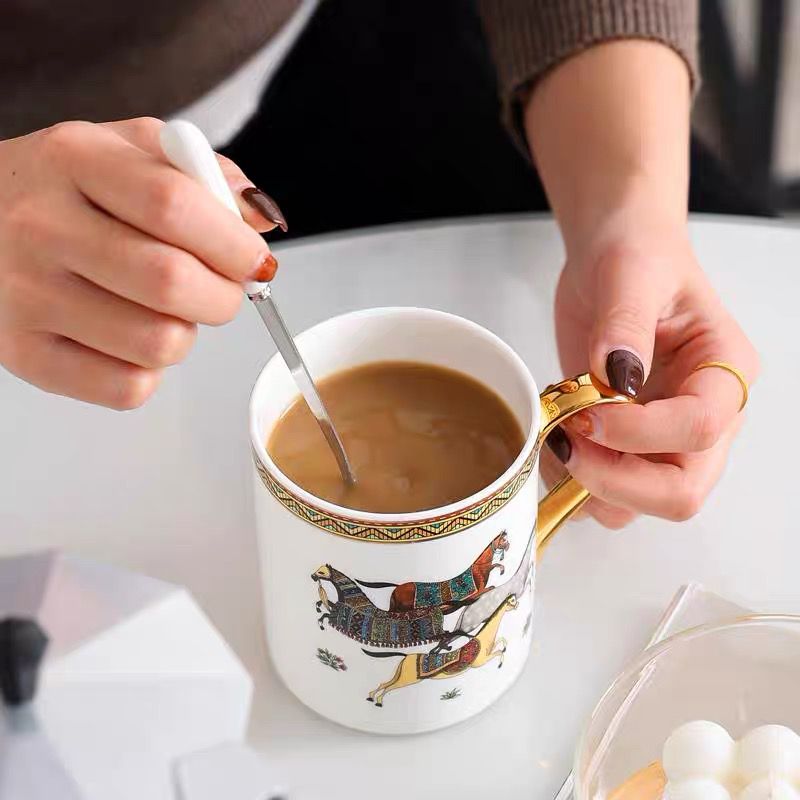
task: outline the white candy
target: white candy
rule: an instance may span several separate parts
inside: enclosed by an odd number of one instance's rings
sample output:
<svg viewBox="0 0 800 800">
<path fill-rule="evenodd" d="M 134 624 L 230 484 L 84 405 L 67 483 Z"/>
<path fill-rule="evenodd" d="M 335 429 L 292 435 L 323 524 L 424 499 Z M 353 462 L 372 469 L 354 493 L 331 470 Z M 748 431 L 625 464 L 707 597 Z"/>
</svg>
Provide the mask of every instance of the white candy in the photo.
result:
<svg viewBox="0 0 800 800">
<path fill-rule="evenodd" d="M 682 781 L 668 783 L 663 794 L 663 800 L 731 800 L 731 796 L 725 787 L 715 780 L 694 778 Z"/>
<path fill-rule="evenodd" d="M 747 786 L 739 796 L 739 800 L 800 800 L 800 795 L 791 784 L 780 778 L 772 776 L 768 776 L 759 779 Z"/>
<path fill-rule="evenodd" d="M 745 735 L 738 745 L 737 762 L 737 770 L 746 783 L 771 773 L 776 776 L 793 777 L 800 774 L 800 737 L 789 728 L 778 725 L 766 725 L 754 729 Z"/>
<path fill-rule="evenodd" d="M 681 782 L 693 777 L 713 778 L 725 780 L 733 769 L 736 749 L 734 742 L 726 730 L 718 724 L 708 721 L 699 720 L 684 724 L 675 730 L 666 741 L 663 750 L 662 763 L 669 782 Z"/>
</svg>

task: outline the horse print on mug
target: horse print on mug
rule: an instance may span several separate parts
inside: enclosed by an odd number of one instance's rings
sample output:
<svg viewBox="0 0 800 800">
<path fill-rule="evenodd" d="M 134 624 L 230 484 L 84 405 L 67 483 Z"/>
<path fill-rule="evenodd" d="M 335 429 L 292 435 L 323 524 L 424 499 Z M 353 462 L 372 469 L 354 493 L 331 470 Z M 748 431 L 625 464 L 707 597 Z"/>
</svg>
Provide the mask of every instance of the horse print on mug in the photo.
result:
<svg viewBox="0 0 800 800">
<path fill-rule="evenodd" d="M 352 579 L 330 565 L 326 564 L 318 568 L 310 577 L 319 584 L 319 599 L 316 604 L 317 613 L 325 609 L 317 621 L 321 630 L 325 630 L 325 623 L 346 636 L 359 642 L 375 646 L 398 648 L 416 646 L 439 641 L 444 633 L 444 614 L 440 608 L 423 608 L 399 612 L 378 608 Z M 331 582 L 337 593 L 337 600 L 331 600 L 322 584 L 323 580 Z"/>
<path fill-rule="evenodd" d="M 507 532 L 501 531 L 487 546 L 469 567 L 454 578 L 437 582 L 409 582 L 401 584 L 378 582 L 355 581 L 330 564 L 321 565 L 310 577 L 319 584 L 316 608 L 318 613 L 325 610 L 318 619 L 319 628 L 324 630 L 326 621 L 330 627 L 359 642 L 370 645 L 399 648 L 452 640 L 444 629 L 444 616 L 460 609 L 479 598 L 491 589 L 487 584 L 492 570 L 497 566 L 504 573 L 504 566 L 494 560 L 496 554 L 501 561 L 509 547 Z M 394 588 L 388 610 L 380 608 L 363 592 L 362 586 L 369 588 Z M 336 590 L 336 599 L 332 601 L 323 585 L 322 581 L 329 581 Z"/>
<path fill-rule="evenodd" d="M 434 651 L 450 649 L 450 643 L 460 636 L 468 636 L 488 619 L 501 604 L 512 594 L 519 598 L 531 587 L 533 568 L 532 555 L 536 531 L 532 531 L 530 535 L 524 556 L 513 576 L 506 582 L 485 592 L 472 603 L 464 608 L 450 631 L 444 634 Z"/>
<path fill-rule="evenodd" d="M 328 563 L 321 566 L 310 576 L 318 585 L 316 608 L 320 630 L 331 628 L 360 643 L 373 647 L 390 649 L 396 652 L 378 652 L 362 648 L 363 652 L 373 658 L 402 657 L 392 677 L 372 691 L 367 699 L 381 707 L 386 693 L 427 680 L 454 677 L 497 658 L 500 667 L 507 645 L 505 638 L 497 636 L 501 621 L 507 611 L 517 608 L 519 600 L 532 584 L 534 533 L 530 535 L 523 557 L 511 578 L 498 586 L 489 586 L 491 573 L 497 568 L 501 575 L 505 570 L 501 562 L 510 546 L 507 531 L 497 534 L 467 569 L 455 577 L 443 581 L 392 583 L 355 580 Z M 393 589 L 386 609 L 365 593 L 365 589 Z M 396 650 L 434 644 L 427 653 L 404 653 Z"/>
<path fill-rule="evenodd" d="M 474 600 L 488 590 L 488 581 L 493 570 L 499 569 L 501 576 L 505 571 L 505 567 L 500 563 L 509 547 L 508 534 L 504 531 L 497 535 L 465 571 L 451 579 L 437 582 L 408 582 L 399 584 L 387 582 L 371 582 L 355 579 L 359 585 L 366 588 L 393 588 L 388 611 L 407 611 L 421 608 L 438 607 L 446 614 L 464 602 Z M 494 561 L 496 554 L 499 561 Z"/>
<path fill-rule="evenodd" d="M 375 707 L 382 707 L 385 695 L 392 691 L 413 685 L 427 679 L 444 679 L 459 675 L 469 669 L 482 667 L 495 658 L 499 659 L 498 668 L 502 667 L 507 645 L 505 638 L 497 636 L 500 623 L 505 613 L 516 608 L 518 604 L 516 595 L 510 595 L 495 611 L 474 637 L 470 638 L 464 646 L 445 654 L 412 654 L 364 651 L 368 655 L 375 658 L 402 657 L 401 661 L 391 678 L 369 693 L 367 700 L 375 703 Z"/>
</svg>

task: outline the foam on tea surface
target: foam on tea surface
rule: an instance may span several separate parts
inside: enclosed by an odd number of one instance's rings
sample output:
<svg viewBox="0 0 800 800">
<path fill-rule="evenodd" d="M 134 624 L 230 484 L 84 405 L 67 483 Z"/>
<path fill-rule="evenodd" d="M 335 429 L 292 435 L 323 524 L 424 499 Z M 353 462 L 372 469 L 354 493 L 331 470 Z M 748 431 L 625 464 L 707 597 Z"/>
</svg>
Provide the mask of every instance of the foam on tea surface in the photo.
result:
<svg viewBox="0 0 800 800">
<path fill-rule="evenodd" d="M 297 398 L 278 421 L 266 445 L 275 464 L 294 482 L 316 496 L 348 508 L 381 513 L 405 513 L 435 508 L 466 498 L 491 484 L 511 465 L 523 447 L 524 436 L 517 419 L 502 399 L 487 387 L 463 373 L 441 367 L 411 362 L 378 362 L 346 370 L 319 381 L 320 392 L 347 451 L 358 479 L 354 487 L 346 486 L 315 419 L 301 398 Z"/>
</svg>

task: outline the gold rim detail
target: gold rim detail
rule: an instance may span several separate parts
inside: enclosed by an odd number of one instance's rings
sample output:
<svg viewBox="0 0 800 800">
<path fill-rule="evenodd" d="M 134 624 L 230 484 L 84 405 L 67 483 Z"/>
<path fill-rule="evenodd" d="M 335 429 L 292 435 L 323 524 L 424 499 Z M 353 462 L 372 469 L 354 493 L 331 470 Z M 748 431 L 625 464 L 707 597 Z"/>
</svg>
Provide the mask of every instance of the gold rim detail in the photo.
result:
<svg viewBox="0 0 800 800">
<path fill-rule="evenodd" d="M 365 523 L 329 513 L 304 501 L 288 491 L 272 477 L 254 451 L 253 457 L 256 468 L 263 484 L 278 502 L 297 517 L 327 532 L 348 538 L 365 541 L 393 543 L 416 542 L 440 538 L 460 532 L 488 518 L 508 503 L 524 485 L 533 470 L 535 455 L 535 450 L 526 460 L 519 472 L 491 497 L 468 508 L 443 517 L 437 517 L 411 524 L 390 522 L 378 524 Z"/>
</svg>

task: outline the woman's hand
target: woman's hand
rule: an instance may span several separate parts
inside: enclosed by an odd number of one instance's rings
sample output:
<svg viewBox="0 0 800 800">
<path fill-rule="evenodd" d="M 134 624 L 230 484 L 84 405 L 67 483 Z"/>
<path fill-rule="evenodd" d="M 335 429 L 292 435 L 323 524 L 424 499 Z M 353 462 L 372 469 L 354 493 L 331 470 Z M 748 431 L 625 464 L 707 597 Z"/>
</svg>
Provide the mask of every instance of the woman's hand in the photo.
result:
<svg viewBox="0 0 800 800">
<path fill-rule="evenodd" d="M 690 102 L 690 74 L 680 54 L 658 42 L 630 40 L 599 44 L 563 62 L 540 81 L 525 106 L 525 130 L 564 238 L 567 260 L 556 295 L 556 328 L 562 362 L 567 374 L 590 371 L 622 392 L 637 396 L 644 404 L 598 408 L 576 417 L 548 439 L 552 449 L 595 497 L 587 508 L 607 527 L 621 527 L 640 512 L 681 520 L 696 513 L 720 474 L 741 419 L 742 388 L 735 376 L 719 368 L 694 371 L 704 361 L 725 361 L 742 371 L 747 381 L 754 381 L 759 367 L 756 353 L 707 281 L 694 256 L 686 233 Z"/>
<path fill-rule="evenodd" d="M 250 201 L 265 213 L 259 214 L 240 194 L 251 184 L 233 163 L 222 158 L 224 170 L 248 224 L 244 224 L 203 188 L 168 165 L 159 154 L 159 120 L 144 118 L 104 124 L 69 122 L 19 138 L 0 142 L 0 364 L 26 380 L 49 391 L 122 410 L 142 405 L 158 385 L 163 369 L 184 359 L 194 341 L 197 323 L 219 325 L 232 319 L 240 306 L 243 280 L 268 280 L 278 265 L 259 233 L 286 223 L 263 194 Z"/>
<path fill-rule="evenodd" d="M 618 391 L 637 397 L 641 405 L 605 406 L 582 412 L 564 423 L 565 433 L 550 438 L 551 449 L 594 497 L 586 509 L 606 526 L 616 528 L 626 524 L 639 512 L 675 520 L 685 520 L 696 513 L 721 474 L 732 441 L 740 427 L 743 390 L 735 376 L 717 367 L 695 371 L 696 366 L 709 361 L 724 361 L 736 366 L 750 383 L 758 376 L 758 360 L 755 350 L 717 296 L 695 259 L 684 227 L 650 223 L 646 209 L 631 208 L 604 223 L 586 250 L 577 252 L 565 265 L 558 288 L 555 312 L 558 344 L 565 375 L 589 369 Z"/>
</svg>

